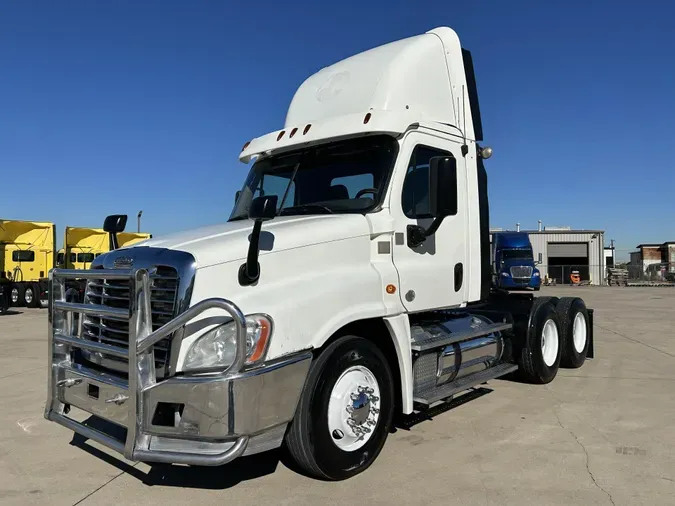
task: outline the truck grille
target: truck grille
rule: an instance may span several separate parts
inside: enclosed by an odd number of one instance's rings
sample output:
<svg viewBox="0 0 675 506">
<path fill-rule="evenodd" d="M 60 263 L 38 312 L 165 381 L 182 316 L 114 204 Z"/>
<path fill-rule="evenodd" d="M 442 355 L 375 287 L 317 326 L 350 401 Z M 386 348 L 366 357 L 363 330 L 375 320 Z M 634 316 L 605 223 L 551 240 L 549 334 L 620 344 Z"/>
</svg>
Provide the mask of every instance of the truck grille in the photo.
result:
<svg viewBox="0 0 675 506">
<path fill-rule="evenodd" d="M 178 275 L 176 269 L 169 267 L 157 267 L 150 271 L 152 321 L 153 331 L 161 327 L 174 317 L 176 303 L 178 283 Z M 129 321 L 105 317 L 86 315 L 83 320 L 83 338 L 102 343 L 124 348 L 129 348 Z M 92 279 L 87 284 L 85 303 L 97 304 L 105 306 L 120 308 L 130 308 L 130 299 L 129 280 L 119 280 Z M 154 348 L 154 352 L 157 376 L 161 377 L 166 374 L 170 357 L 171 335 L 156 344 Z M 117 358 L 106 357 L 106 366 L 119 372 L 126 372 L 128 364 Z"/>
<path fill-rule="evenodd" d="M 511 277 L 515 279 L 530 279 L 532 275 L 533 269 L 531 266 L 515 266 L 510 268 Z"/>
</svg>

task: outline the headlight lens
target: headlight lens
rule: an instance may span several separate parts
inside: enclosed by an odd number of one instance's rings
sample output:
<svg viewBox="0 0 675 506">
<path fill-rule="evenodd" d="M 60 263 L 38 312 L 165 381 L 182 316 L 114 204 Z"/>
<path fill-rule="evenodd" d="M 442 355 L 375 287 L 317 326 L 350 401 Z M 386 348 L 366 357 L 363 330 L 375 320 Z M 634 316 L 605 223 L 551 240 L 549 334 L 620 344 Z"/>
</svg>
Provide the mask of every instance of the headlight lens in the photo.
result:
<svg viewBox="0 0 675 506">
<path fill-rule="evenodd" d="M 510 277 L 510 274 L 508 272 L 504 271 L 501 274 L 501 276 L 506 277 Z"/>
<path fill-rule="evenodd" d="M 188 351 L 184 364 L 184 369 L 224 369 L 232 365 L 236 357 L 236 327 L 233 321 L 211 330 L 196 340 Z M 264 357 L 272 330 L 272 322 L 270 318 L 264 315 L 251 315 L 246 317 L 246 360 L 245 364 L 249 365 L 258 362 Z"/>
<path fill-rule="evenodd" d="M 538 271 L 536 271 L 532 274 L 536 277 L 539 277 L 540 276 L 540 272 Z"/>
</svg>

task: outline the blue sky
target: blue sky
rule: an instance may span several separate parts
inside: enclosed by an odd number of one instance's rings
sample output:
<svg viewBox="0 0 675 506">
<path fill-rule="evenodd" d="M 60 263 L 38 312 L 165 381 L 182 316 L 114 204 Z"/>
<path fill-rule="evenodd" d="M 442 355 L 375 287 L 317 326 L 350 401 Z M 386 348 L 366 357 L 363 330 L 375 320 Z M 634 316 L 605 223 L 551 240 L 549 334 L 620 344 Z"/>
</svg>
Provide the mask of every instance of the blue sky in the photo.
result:
<svg viewBox="0 0 675 506">
<path fill-rule="evenodd" d="M 675 33 L 670 25 L 675 16 L 675 6 L 668 1 L 524 2 L 433 2 L 254 2 L 142 0 L 90 1 L 25 1 L 0 3 L 0 217 L 56 222 L 61 239 L 64 226 L 100 226 L 106 214 L 127 213 L 130 217 L 129 230 L 135 230 L 136 211 L 143 209 L 143 229 L 155 235 L 225 220 L 248 169 L 236 158 L 245 140 L 281 127 L 295 88 L 317 69 L 357 52 L 442 25 L 452 26 L 474 56 L 486 142 L 496 152 L 488 163 L 492 226 L 535 228 L 539 218 L 547 225 L 605 229 L 623 256 L 638 243 L 675 240 L 675 166 L 669 153 L 675 136 Z"/>
</svg>

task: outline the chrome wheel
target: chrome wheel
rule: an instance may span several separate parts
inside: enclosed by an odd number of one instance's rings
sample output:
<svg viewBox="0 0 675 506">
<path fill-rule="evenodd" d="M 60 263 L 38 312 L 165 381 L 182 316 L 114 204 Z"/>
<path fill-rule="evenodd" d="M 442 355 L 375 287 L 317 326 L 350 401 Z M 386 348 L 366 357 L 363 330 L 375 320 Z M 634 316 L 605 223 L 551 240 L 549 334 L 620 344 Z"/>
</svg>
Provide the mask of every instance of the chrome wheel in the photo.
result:
<svg viewBox="0 0 675 506">
<path fill-rule="evenodd" d="M 379 420 L 380 406 L 380 390 L 379 385 L 373 373 L 364 366 L 352 366 L 344 371 L 335 384 L 332 390 L 328 407 L 328 430 L 335 445 L 343 451 L 354 451 L 365 445 L 372 435 Z"/>
</svg>

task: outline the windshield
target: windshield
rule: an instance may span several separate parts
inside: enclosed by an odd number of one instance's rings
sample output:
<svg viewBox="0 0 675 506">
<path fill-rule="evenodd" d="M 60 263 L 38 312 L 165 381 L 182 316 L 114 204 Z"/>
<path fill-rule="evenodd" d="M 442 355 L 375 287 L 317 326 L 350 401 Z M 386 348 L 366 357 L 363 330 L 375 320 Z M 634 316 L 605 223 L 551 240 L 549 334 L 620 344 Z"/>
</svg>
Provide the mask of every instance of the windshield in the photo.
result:
<svg viewBox="0 0 675 506">
<path fill-rule="evenodd" d="M 230 220 L 245 219 L 252 200 L 260 196 L 277 195 L 277 215 L 348 213 L 365 213 L 377 207 L 384 195 L 398 147 L 396 140 L 390 136 L 380 135 L 340 141 L 316 146 L 303 150 L 269 157 L 256 162 L 252 167 L 233 209 Z"/>
<path fill-rule="evenodd" d="M 502 260 L 533 260 L 533 253 L 531 248 L 527 248 L 525 249 L 508 249 L 502 250 Z"/>
<path fill-rule="evenodd" d="M 92 253 L 78 253 L 77 256 L 77 262 L 80 263 L 89 263 L 93 261 L 94 259 L 94 254 Z"/>
</svg>

